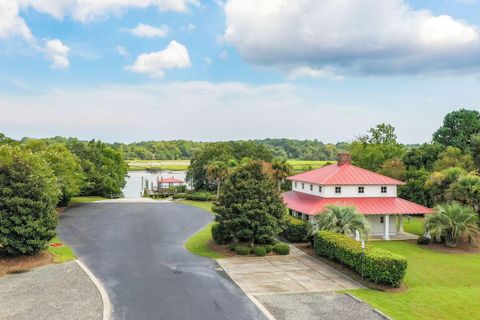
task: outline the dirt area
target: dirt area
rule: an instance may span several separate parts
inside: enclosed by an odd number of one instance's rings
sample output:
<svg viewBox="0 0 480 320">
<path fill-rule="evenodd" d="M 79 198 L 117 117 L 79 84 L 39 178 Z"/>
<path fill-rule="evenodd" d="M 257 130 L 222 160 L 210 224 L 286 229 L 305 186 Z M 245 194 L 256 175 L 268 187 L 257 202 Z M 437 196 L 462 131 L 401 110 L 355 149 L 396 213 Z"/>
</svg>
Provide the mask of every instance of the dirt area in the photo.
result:
<svg viewBox="0 0 480 320">
<path fill-rule="evenodd" d="M 315 258 L 329 266 L 339 272 L 349 277 L 366 287 L 375 290 L 389 292 L 401 292 L 407 289 L 407 285 L 403 284 L 398 288 L 393 288 L 376 284 L 362 279 L 361 275 L 350 269 L 338 263 L 332 261 L 323 257 L 319 257 L 309 243 L 300 243 L 298 244 L 294 244 L 295 247 L 301 250 L 310 256 Z"/>
<path fill-rule="evenodd" d="M 43 252 L 37 255 L 29 256 L 24 256 L 8 258 L 0 258 L 0 276 L 7 274 L 18 273 L 37 267 L 53 263 L 53 257 L 47 252 Z"/>
</svg>

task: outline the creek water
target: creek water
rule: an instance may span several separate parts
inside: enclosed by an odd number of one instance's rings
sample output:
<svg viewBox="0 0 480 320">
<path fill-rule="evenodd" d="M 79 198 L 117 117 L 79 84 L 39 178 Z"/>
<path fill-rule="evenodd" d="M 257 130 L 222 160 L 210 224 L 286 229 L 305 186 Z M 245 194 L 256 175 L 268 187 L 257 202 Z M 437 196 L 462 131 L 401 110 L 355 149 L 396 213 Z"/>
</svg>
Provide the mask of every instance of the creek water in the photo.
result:
<svg viewBox="0 0 480 320">
<path fill-rule="evenodd" d="M 142 186 L 142 178 L 143 176 L 143 183 L 145 183 L 145 179 L 147 179 L 151 185 L 152 181 L 156 188 L 157 183 L 156 182 L 158 178 L 169 178 L 173 177 L 181 180 L 186 181 L 186 171 L 161 171 L 156 173 L 152 173 L 145 171 L 129 171 L 128 176 L 126 180 L 126 185 L 122 191 L 125 198 L 141 198 L 143 189 L 144 189 L 145 185 Z"/>
</svg>

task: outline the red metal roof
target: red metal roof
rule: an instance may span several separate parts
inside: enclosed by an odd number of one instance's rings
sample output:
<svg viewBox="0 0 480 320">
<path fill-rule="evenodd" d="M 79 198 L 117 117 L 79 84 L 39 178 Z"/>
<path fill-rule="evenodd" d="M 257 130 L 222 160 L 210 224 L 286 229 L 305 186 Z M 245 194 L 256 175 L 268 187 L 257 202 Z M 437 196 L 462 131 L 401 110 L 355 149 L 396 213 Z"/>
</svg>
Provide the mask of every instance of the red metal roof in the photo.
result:
<svg viewBox="0 0 480 320">
<path fill-rule="evenodd" d="M 310 215 L 315 215 L 321 213 L 327 205 L 332 205 L 355 206 L 359 213 L 367 215 L 382 214 L 428 214 L 433 213 L 431 209 L 415 203 L 396 197 L 378 197 L 372 198 L 368 197 L 346 198 L 325 198 L 294 191 L 290 191 L 283 194 L 283 199 L 288 208 Z"/>
<path fill-rule="evenodd" d="M 289 177 L 288 180 L 305 182 L 322 185 L 402 185 L 405 183 L 398 180 L 387 177 L 353 165 L 349 163 L 347 163 L 340 165 L 334 164 Z"/>
<path fill-rule="evenodd" d="M 179 179 L 177 179 L 173 177 L 169 178 L 160 178 L 157 180 L 159 184 L 166 183 L 177 184 L 184 183 L 184 181 Z"/>
</svg>

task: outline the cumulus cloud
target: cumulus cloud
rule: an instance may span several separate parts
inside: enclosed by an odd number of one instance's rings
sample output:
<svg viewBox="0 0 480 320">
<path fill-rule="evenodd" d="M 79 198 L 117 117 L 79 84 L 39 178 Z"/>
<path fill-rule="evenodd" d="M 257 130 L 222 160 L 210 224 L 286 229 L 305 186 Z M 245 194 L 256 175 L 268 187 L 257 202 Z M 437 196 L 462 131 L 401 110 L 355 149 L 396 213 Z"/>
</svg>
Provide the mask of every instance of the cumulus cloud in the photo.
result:
<svg viewBox="0 0 480 320">
<path fill-rule="evenodd" d="M 32 34 L 29 28 L 26 24 L 24 20 L 19 16 L 19 9 L 18 4 L 14 1 L 0 1 L 0 38 L 7 38 L 15 36 L 19 36 L 30 42 L 33 38 Z"/>
<path fill-rule="evenodd" d="M 70 48 L 62 43 L 59 39 L 54 39 L 46 42 L 44 50 L 47 57 L 52 63 L 51 65 L 53 69 L 54 68 L 60 69 L 67 68 L 69 64 L 68 54 L 70 50 Z"/>
<path fill-rule="evenodd" d="M 133 35 L 140 37 L 149 38 L 166 37 L 169 31 L 169 29 L 167 26 L 163 25 L 159 27 L 148 25 L 141 23 L 139 23 L 135 28 L 129 29 L 122 29 L 127 32 L 128 32 Z"/>
<path fill-rule="evenodd" d="M 160 51 L 149 53 L 144 53 L 138 56 L 133 65 L 127 67 L 127 69 L 133 72 L 149 74 L 152 78 L 163 78 L 165 69 L 180 68 L 187 68 L 191 66 L 189 54 L 186 47 L 176 41 L 171 41 L 165 49 Z"/>
<path fill-rule="evenodd" d="M 226 21 L 225 40 L 236 48 L 243 58 L 255 64 L 279 67 L 283 69 L 309 68 L 319 70 L 329 68 L 338 73 L 352 73 L 385 74 L 477 70 L 480 64 L 478 58 L 480 51 L 480 32 L 478 27 L 445 15 L 436 16 L 426 10 L 414 10 L 403 0 L 359 0 L 355 1 L 335 0 L 318 1 L 314 0 L 229 0 L 225 6 Z"/>
</svg>

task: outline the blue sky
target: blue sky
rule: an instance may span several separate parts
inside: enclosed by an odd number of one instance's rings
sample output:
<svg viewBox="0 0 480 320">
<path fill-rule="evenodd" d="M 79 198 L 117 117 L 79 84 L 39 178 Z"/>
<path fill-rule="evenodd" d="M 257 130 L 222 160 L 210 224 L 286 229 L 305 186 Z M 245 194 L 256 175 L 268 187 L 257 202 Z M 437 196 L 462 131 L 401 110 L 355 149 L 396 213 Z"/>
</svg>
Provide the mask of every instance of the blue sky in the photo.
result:
<svg viewBox="0 0 480 320">
<path fill-rule="evenodd" d="M 7 0 L 0 9 L 0 131 L 15 138 L 26 136 L 40 137 L 59 135 L 110 141 L 126 141 L 177 139 L 214 140 L 277 137 L 317 139 L 327 142 L 350 140 L 381 121 L 396 125 L 400 141 L 409 143 L 428 141 L 446 113 L 461 107 L 479 110 L 480 22 L 480 2 L 453 0 L 359 0 L 354 3 L 343 0 L 233 0 L 225 1 L 179 0 L 106 1 L 94 0 Z"/>
</svg>

